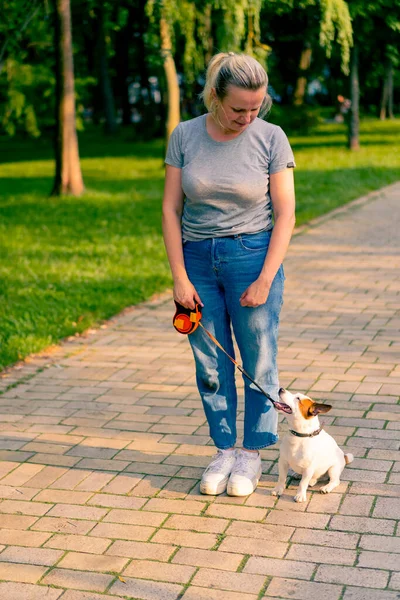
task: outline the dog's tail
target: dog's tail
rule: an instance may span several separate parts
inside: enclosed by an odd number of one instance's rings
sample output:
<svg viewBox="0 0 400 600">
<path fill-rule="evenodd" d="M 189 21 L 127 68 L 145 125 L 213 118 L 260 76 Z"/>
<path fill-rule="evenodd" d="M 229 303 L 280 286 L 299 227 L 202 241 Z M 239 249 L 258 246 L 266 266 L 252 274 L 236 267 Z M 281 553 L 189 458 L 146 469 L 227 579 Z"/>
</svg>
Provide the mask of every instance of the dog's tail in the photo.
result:
<svg viewBox="0 0 400 600">
<path fill-rule="evenodd" d="M 345 463 L 347 465 L 351 463 L 354 459 L 354 456 L 350 453 L 344 455 Z"/>
</svg>

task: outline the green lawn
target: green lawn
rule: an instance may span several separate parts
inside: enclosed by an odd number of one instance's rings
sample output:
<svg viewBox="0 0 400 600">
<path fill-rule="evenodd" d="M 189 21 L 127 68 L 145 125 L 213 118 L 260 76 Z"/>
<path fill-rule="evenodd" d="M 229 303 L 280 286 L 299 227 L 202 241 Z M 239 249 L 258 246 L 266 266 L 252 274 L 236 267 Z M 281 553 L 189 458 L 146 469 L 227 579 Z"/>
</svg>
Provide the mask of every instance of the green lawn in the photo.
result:
<svg viewBox="0 0 400 600">
<path fill-rule="evenodd" d="M 87 132 L 80 136 L 80 148 L 86 192 L 82 198 L 49 198 L 54 169 L 51 146 L 44 138 L 34 142 L 0 139 L 0 369 L 63 338 L 111 316 L 127 306 L 137 303 L 170 286 L 171 281 L 161 238 L 161 199 L 163 183 L 163 142 L 134 143 L 125 131 L 116 139 L 105 138 L 95 132 Z M 345 126 L 330 124 L 321 126 L 307 136 L 289 136 L 296 156 L 297 223 L 301 224 L 365 193 L 400 179 L 400 157 L 396 143 L 400 133 L 400 120 L 388 122 L 367 122 L 362 125 L 362 150 L 353 154 L 345 149 Z"/>
<path fill-rule="evenodd" d="M 289 136 L 295 153 L 297 166 L 295 174 L 297 206 L 297 225 L 302 224 L 317 216 L 325 213 L 371 191 L 400 179 L 400 153 L 399 149 L 400 129 L 400 120 L 382 122 L 374 120 L 361 123 L 361 151 L 351 152 L 345 148 L 345 130 L 343 125 L 329 124 L 320 126 L 308 136 Z"/>
</svg>

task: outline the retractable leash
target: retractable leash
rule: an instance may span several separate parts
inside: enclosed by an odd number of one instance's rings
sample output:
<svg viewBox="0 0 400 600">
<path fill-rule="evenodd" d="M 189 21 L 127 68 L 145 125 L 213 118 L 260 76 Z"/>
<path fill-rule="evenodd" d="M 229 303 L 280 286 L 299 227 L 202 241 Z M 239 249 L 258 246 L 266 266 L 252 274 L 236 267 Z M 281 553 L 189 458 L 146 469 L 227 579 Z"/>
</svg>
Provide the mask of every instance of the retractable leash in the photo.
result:
<svg viewBox="0 0 400 600">
<path fill-rule="evenodd" d="M 252 382 L 259 390 L 273 405 L 277 409 L 287 413 L 292 413 L 291 408 L 285 404 L 274 400 L 244 369 L 235 359 L 228 354 L 228 353 L 218 341 L 211 332 L 208 331 L 201 322 L 202 313 L 200 305 L 195 301 L 195 309 L 185 308 L 175 300 L 176 310 L 173 320 L 173 326 L 180 334 L 191 334 L 200 326 L 217 347 L 225 353 L 225 354 L 244 376 Z"/>
</svg>

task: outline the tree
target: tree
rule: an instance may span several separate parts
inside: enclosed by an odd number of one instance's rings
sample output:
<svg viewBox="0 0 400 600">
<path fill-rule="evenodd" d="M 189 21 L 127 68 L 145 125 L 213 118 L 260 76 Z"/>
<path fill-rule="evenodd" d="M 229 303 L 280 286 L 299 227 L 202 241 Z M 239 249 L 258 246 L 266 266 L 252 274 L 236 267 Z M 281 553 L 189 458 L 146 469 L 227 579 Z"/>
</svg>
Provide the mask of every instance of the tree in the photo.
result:
<svg viewBox="0 0 400 600">
<path fill-rule="evenodd" d="M 174 55 L 176 36 L 175 29 L 179 30 L 178 35 L 184 39 L 184 48 L 182 64 L 187 83 L 192 83 L 198 73 L 200 68 L 204 66 L 204 54 L 200 49 L 202 44 L 196 45 L 196 26 L 198 22 L 204 15 L 204 4 L 201 9 L 201 3 L 196 7 L 196 0 L 148 0 L 146 7 L 152 29 L 151 43 L 158 48 L 161 62 L 164 70 L 167 92 L 167 103 L 166 137 L 167 141 L 170 135 L 180 121 L 180 90 L 176 65 Z M 209 18 L 209 1 L 206 5 L 206 13 Z"/>
<path fill-rule="evenodd" d="M 94 114 L 94 123 L 104 121 L 110 130 L 114 129 L 117 110 L 122 112 L 124 125 L 132 124 L 131 101 L 142 119 L 133 126 L 136 135 L 159 136 L 167 117 L 167 108 L 171 107 L 172 115 L 168 122 L 168 131 L 180 120 L 179 98 L 183 96 L 182 110 L 183 118 L 193 116 L 203 109 L 197 99 L 203 83 L 205 68 L 213 54 L 219 51 L 247 52 L 267 67 L 275 95 L 281 97 L 283 105 L 289 101 L 301 105 L 309 101 L 333 104 L 339 94 L 349 96 L 349 80 L 343 73 L 349 58 L 351 32 L 345 0 L 123 0 L 116 4 L 107 0 L 70 0 L 74 27 L 74 80 L 77 127 L 84 127 L 82 116 Z M 55 1 L 33 0 L 1 0 L 0 5 L 0 133 L 11 136 L 21 134 L 37 137 L 54 127 L 55 95 L 55 55 L 48 50 L 53 46 Z M 359 47 L 360 108 L 384 117 L 392 113 L 393 93 L 399 86 L 398 67 L 400 60 L 398 43 L 400 0 L 348 0 L 353 21 L 354 37 Z M 307 98 L 308 81 L 319 80 L 321 91 L 328 94 Z M 303 123 L 303 115 L 309 111 L 291 111 Z"/>
<path fill-rule="evenodd" d="M 41 134 L 38 122 L 38 111 L 43 117 L 48 111 L 47 92 L 51 84 L 52 71 L 43 59 L 42 51 L 49 39 L 44 24 L 46 17 L 45 7 L 41 0 L 4 0 L 0 6 L 0 127 L 7 134 L 12 136 L 21 131 L 26 132 L 33 137 L 37 137 Z"/>
<path fill-rule="evenodd" d="M 170 27 L 165 12 L 163 11 L 160 18 L 160 27 L 161 49 L 165 74 L 167 82 L 168 94 L 168 108 L 166 126 L 166 138 L 168 140 L 172 132 L 179 123 L 180 117 L 180 91 L 174 58 L 173 60 Z"/>
<path fill-rule="evenodd" d="M 245 53 L 255 57 L 259 62 L 265 66 L 268 54 L 271 50 L 270 46 L 261 41 L 261 12 L 266 0 L 214 0 L 213 7 L 215 10 L 214 17 L 216 24 L 216 40 L 219 49 L 223 51 L 245 52 Z"/>
<path fill-rule="evenodd" d="M 358 45 L 356 42 L 352 48 L 351 57 L 350 80 L 350 88 L 351 104 L 349 120 L 348 139 L 348 146 L 350 150 L 357 150 L 360 148 L 359 137 L 359 99 L 360 95 L 359 76 L 359 58 Z"/>
<path fill-rule="evenodd" d="M 109 70 L 109 61 L 106 34 L 106 25 L 108 13 L 108 5 L 104 0 L 100 0 L 97 4 L 94 9 L 97 37 L 96 44 L 97 66 L 99 77 L 99 84 L 102 100 L 103 108 L 103 112 L 105 120 L 105 130 L 107 134 L 114 134 L 117 129 L 114 98 L 113 90 Z"/>
<path fill-rule="evenodd" d="M 299 67 L 299 73 L 297 78 L 295 90 L 294 89 L 293 103 L 296 107 L 304 104 L 304 100 L 306 92 L 307 86 L 308 75 L 311 64 L 312 52 L 312 47 L 311 42 L 306 40 L 302 49 L 300 58 Z"/>
<path fill-rule="evenodd" d="M 264 3 L 261 22 L 261 30 L 271 41 L 272 48 L 279 50 L 281 63 L 287 59 L 283 46 L 290 46 L 290 54 L 300 53 L 297 64 L 291 68 L 295 75 L 295 81 L 293 87 L 293 105 L 300 106 L 304 104 L 313 56 L 317 51 L 323 50 L 326 57 L 330 58 L 334 44 L 338 47 L 341 55 L 341 65 L 343 72 L 348 73 L 350 50 L 352 43 L 352 33 L 351 20 L 346 0 L 272 0 Z M 288 76 L 288 70 L 286 65 L 285 70 Z M 285 80 L 286 85 L 292 82 Z M 274 31 L 279 33 L 274 37 Z M 290 63 L 294 60 L 290 56 Z"/>
<path fill-rule="evenodd" d="M 384 49 L 383 67 L 384 67 L 382 91 L 380 111 L 380 119 L 384 120 L 387 114 L 389 118 L 394 118 L 393 104 L 394 102 L 394 69 L 400 65 L 400 48 L 399 44 L 400 38 L 399 34 L 400 30 L 400 0 L 392 0 L 392 3 L 387 0 L 380 0 L 379 4 L 383 3 L 383 6 L 379 12 L 381 22 L 378 30 L 381 43 Z M 376 26 L 376 19 L 374 19 L 375 23 Z"/>
<path fill-rule="evenodd" d="M 372 3 L 366 3 L 362 0 L 351 0 L 350 7 L 353 24 L 355 43 L 352 53 L 350 83 L 351 105 L 348 132 L 348 145 L 350 149 L 356 150 L 360 147 L 358 126 L 359 120 L 360 87 L 359 80 L 359 47 L 368 48 L 372 38 L 373 51 L 394 41 L 396 45 L 396 53 L 398 57 L 398 33 L 400 29 L 400 0 L 376 0 Z M 385 58 L 391 57 L 389 52 Z M 386 79 L 388 74 L 386 70 Z"/>
<path fill-rule="evenodd" d="M 131 125 L 131 109 L 129 95 L 129 87 L 132 77 L 132 65 L 136 66 L 140 74 L 140 80 L 141 86 L 147 90 L 149 86 L 146 60 L 144 59 L 145 55 L 144 44 L 144 36 L 146 29 L 144 2 L 138 2 L 136 0 L 123 3 L 119 3 L 118 26 L 115 37 L 115 54 L 114 58 L 115 72 L 115 82 L 116 98 L 118 106 L 122 113 L 122 121 L 123 125 Z M 131 54 L 136 51 L 137 53 L 137 60 L 135 61 Z M 134 36 L 137 30 L 138 35 Z"/>
<path fill-rule="evenodd" d="M 213 41 L 220 51 L 244 51 L 254 56 L 264 63 L 270 47 L 260 42 L 260 13 L 263 0 L 148 0 L 146 10 L 151 22 L 153 35 L 151 43 L 159 48 L 167 86 L 167 98 L 168 114 L 166 128 L 167 139 L 180 120 L 180 95 L 175 58 L 177 42 L 184 50 L 179 65 L 183 70 L 185 95 L 192 98 L 194 85 L 199 74 L 204 71 L 206 65 L 213 53 Z"/>
<path fill-rule="evenodd" d="M 384 65 L 384 70 L 382 92 L 381 102 L 380 109 L 380 119 L 385 121 L 387 114 L 390 119 L 394 118 L 393 109 L 393 73 L 394 69 L 392 56 L 387 52 L 386 59 Z"/>
<path fill-rule="evenodd" d="M 81 194 L 84 188 L 79 159 L 78 143 L 76 130 L 75 113 L 74 73 L 73 64 L 70 0 L 53 0 L 55 11 L 55 37 L 56 59 L 56 170 L 54 183 L 51 195 L 71 194 L 76 196 Z"/>
</svg>

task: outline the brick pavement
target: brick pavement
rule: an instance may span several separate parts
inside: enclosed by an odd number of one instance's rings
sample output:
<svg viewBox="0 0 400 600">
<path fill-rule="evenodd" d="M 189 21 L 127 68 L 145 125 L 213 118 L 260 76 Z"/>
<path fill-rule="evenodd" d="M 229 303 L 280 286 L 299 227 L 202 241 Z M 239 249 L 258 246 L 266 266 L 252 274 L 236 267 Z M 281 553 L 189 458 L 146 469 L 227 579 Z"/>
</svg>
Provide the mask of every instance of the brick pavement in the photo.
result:
<svg viewBox="0 0 400 600">
<path fill-rule="evenodd" d="M 150 600 L 258 600 L 262 598 L 291 598 L 299 600 L 393 600 L 400 597 L 400 401 L 400 206 L 400 184 L 395 184 L 317 222 L 294 237 L 286 263 L 287 283 L 281 329 L 279 359 L 281 384 L 331 402 L 334 408 L 323 420 L 331 434 L 356 457 L 353 464 L 344 471 L 341 486 L 328 496 L 309 491 L 306 504 L 293 503 L 294 483 L 279 500 L 269 494 L 277 478 L 278 446 L 262 452 L 264 473 L 258 490 L 249 498 L 205 497 L 199 494 L 199 478 L 213 451 L 195 385 L 192 359 L 186 340 L 171 328 L 172 303 L 170 293 L 127 311 L 102 327 L 14 368 L 0 382 L 3 393 L 0 398 L 0 598 L 11 600 L 108 600 L 119 598 Z"/>
</svg>

